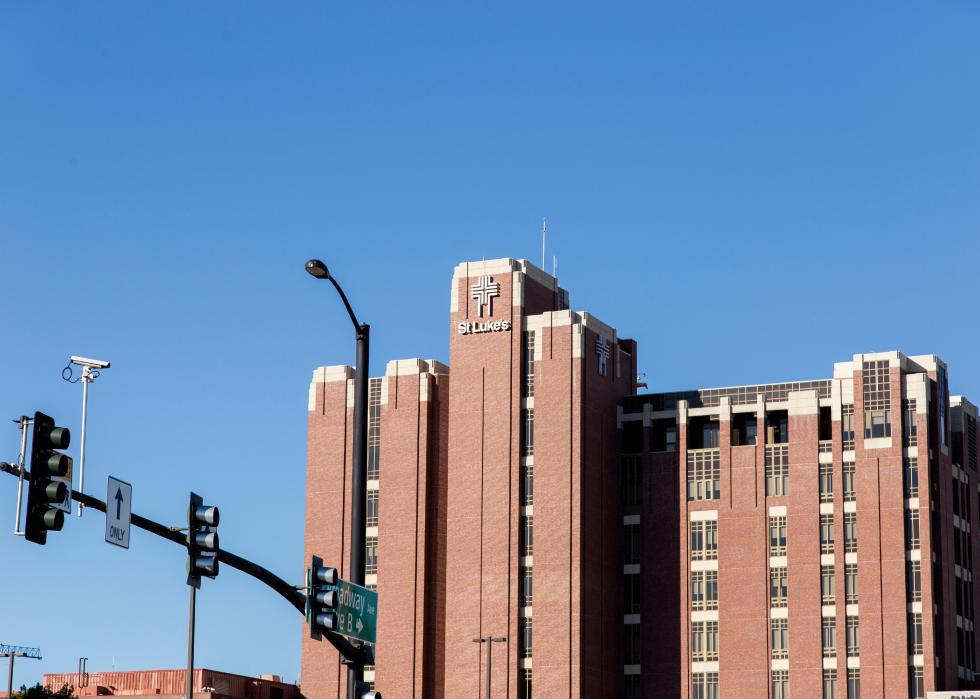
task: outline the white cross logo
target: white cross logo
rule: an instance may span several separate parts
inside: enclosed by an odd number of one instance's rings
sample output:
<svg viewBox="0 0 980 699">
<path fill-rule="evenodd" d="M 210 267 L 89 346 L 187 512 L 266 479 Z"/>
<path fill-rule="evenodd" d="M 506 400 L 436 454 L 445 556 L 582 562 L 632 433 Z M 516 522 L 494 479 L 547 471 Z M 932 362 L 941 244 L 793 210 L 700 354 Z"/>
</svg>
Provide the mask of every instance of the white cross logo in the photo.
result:
<svg viewBox="0 0 980 699">
<path fill-rule="evenodd" d="M 488 315 L 492 316 L 492 298 L 500 296 L 500 284 L 497 282 L 493 282 L 491 276 L 481 276 L 476 284 L 472 285 L 472 291 L 471 298 L 478 302 L 478 315 L 482 318 L 484 304 L 488 309 Z"/>
<path fill-rule="evenodd" d="M 599 336 L 596 341 L 596 350 L 598 357 L 598 374 L 601 376 L 606 376 L 607 370 L 607 361 L 610 355 L 610 346 L 605 337 Z"/>
</svg>

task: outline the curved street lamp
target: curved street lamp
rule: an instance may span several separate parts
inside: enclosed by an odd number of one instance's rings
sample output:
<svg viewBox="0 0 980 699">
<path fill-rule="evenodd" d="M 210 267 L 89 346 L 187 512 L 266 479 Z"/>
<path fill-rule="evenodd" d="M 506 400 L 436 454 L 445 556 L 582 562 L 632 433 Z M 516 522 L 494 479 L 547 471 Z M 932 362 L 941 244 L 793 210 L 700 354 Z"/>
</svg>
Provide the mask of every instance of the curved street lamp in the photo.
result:
<svg viewBox="0 0 980 699">
<path fill-rule="evenodd" d="M 338 292 L 355 329 L 356 348 L 352 471 L 351 544 L 349 569 L 350 582 L 363 586 L 365 581 L 366 519 L 366 474 L 369 344 L 370 326 L 359 322 L 344 292 L 325 264 L 316 258 L 305 263 L 305 270 L 314 278 L 330 281 Z M 363 662 L 348 664 L 348 682 L 347 699 L 356 699 L 358 689 L 363 680 Z"/>
</svg>

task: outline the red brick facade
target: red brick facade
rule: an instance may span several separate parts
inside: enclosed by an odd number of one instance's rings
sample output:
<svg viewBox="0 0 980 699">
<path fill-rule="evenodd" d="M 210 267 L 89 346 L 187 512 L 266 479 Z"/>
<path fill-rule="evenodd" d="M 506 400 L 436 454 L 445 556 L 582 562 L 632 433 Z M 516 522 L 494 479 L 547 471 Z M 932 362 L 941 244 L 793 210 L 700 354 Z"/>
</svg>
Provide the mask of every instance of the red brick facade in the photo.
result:
<svg viewBox="0 0 980 699">
<path fill-rule="evenodd" d="M 390 361 L 382 378 L 371 380 L 373 470 L 368 479 L 379 509 L 367 535 L 378 547 L 366 581 L 379 589 L 377 664 L 367 675 L 387 697 L 481 696 L 486 680 L 486 646 L 473 638 L 506 637 L 493 645 L 492 694 L 496 697 L 795 697 L 848 696 L 849 684 L 865 697 L 916 697 L 922 691 L 973 687 L 977 660 L 973 629 L 973 523 L 978 517 L 976 409 L 963 399 L 948 400 L 944 364 L 934 356 L 860 355 L 834 366 L 834 379 L 636 396 L 636 345 L 587 313 L 572 312 L 555 280 L 522 260 L 507 259 L 457 265 L 450 294 L 450 370 L 436 361 Z M 348 554 L 353 372 L 348 366 L 317 369 L 310 391 L 306 550 L 345 570 Z M 345 676 L 330 645 L 303 639 L 303 691 L 311 699 L 343 697 Z"/>
</svg>

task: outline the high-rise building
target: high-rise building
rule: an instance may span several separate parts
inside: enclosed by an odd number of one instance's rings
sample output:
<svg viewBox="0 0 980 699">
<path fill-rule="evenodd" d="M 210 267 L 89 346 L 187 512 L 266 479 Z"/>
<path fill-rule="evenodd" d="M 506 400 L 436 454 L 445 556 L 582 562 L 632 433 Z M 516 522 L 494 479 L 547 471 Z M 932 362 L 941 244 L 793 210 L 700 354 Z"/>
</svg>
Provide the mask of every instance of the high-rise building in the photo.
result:
<svg viewBox="0 0 980 699">
<path fill-rule="evenodd" d="M 964 398 L 949 397 L 945 364 L 934 355 L 860 354 L 834 365 L 832 379 L 637 395 L 636 344 L 590 314 L 568 310 L 568 296 L 554 278 L 521 259 L 458 264 L 451 283 L 449 367 L 432 360 L 394 360 L 369 384 L 367 582 L 379 591 L 377 665 L 366 674 L 389 697 L 473 696 L 485 687 L 487 647 L 472 640 L 497 635 L 491 681 L 493 697 L 828 697 L 925 697 L 926 691 L 975 687 L 976 662 L 973 521 L 978 521 L 977 409 Z M 354 372 L 350 367 L 317 368 L 310 389 L 306 549 L 347 572 Z M 303 692 L 311 699 L 343 696 L 345 676 L 330 645 L 303 641 Z"/>
</svg>

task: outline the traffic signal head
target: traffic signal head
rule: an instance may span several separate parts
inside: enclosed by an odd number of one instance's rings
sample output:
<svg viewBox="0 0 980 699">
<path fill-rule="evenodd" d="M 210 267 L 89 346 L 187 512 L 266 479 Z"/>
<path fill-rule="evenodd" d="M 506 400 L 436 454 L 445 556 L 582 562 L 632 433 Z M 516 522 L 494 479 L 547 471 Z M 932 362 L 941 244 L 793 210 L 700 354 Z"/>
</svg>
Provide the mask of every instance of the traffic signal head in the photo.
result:
<svg viewBox="0 0 980 699">
<path fill-rule="evenodd" d="M 48 531 L 59 531 L 63 528 L 66 503 L 70 506 L 70 480 L 66 482 L 64 478 L 70 478 L 72 458 L 56 450 L 67 448 L 71 442 L 68 428 L 55 426 L 53 418 L 37 411 L 34 418 L 31 451 L 31 458 L 25 538 L 34 543 L 45 545 Z"/>
<path fill-rule="evenodd" d="M 188 573 L 187 583 L 199 588 L 201 576 L 213 578 L 217 576 L 219 571 L 218 559 L 219 541 L 217 529 L 220 519 L 218 507 L 203 505 L 203 498 L 191 492 L 188 510 L 188 532 L 187 537 L 188 559 L 187 565 Z"/>
<path fill-rule="evenodd" d="M 311 637 L 317 640 L 321 639 L 323 631 L 333 631 L 336 626 L 336 617 L 335 610 L 337 603 L 337 593 L 334 587 L 337 583 L 338 577 L 336 568 L 324 566 L 321 558 L 317 556 L 312 556 L 310 566 L 307 570 L 307 594 L 306 615 Z"/>
</svg>

